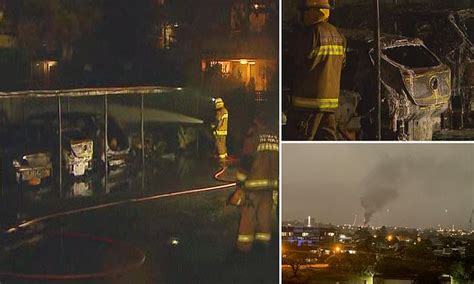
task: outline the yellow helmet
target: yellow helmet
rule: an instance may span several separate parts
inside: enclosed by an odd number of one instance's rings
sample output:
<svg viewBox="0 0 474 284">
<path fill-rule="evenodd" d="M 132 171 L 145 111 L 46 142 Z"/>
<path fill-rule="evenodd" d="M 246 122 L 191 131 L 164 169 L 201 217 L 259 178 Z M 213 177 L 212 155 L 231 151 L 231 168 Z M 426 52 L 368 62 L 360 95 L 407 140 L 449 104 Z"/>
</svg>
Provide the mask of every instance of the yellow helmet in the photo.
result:
<svg viewBox="0 0 474 284">
<path fill-rule="evenodd" d="M 301 7 L 301 8 L 306 9 L 311 8 L 330 9 L 331 9 L 331 5 L 329 2 L 329 0 L 302 0 Z"/>
<path fill-rule="evenodd" d="M 215 105 L 215 109 L 219 109 L 224 107 L 224 100 L 223 102 L 222 98 L 216 98 L 214 101 Z"/>
</svg>

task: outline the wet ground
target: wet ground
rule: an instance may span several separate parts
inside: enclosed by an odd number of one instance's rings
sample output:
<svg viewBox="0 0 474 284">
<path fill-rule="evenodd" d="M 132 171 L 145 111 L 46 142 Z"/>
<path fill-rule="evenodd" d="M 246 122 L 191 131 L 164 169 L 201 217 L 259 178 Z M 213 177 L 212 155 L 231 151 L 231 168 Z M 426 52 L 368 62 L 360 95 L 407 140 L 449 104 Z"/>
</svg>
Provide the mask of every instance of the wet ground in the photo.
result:
<svg viewBox="0 0 474 284">
<path fill-rule="evenodd" d="M 97 279 L 65 281 L 55 281 L 54 283 L 245 283 L 276 283 L 278 279 L 278 239 L 274 238 L 272 245 L 269 249 L 258 248 L 249 256 L 234 254 L 234 243 L 236 238 L 239 218 L 238 210 L 233 207 L 225 207 L 225 202 L 233 187 L 216 191 L 177 196 L 137 203 L 128 203 L 106 208 L 53 218 L 47 221 L 38 223 L 18 232 L 2 235 L 2 250 L 0 254 L 0 270 L 24 274 L 53 274 L 66 275 L 87 273 L 92 274 L 111 271 L 119 274 Z M 3 193 L 3 212 L 10 216 L 2 218 L 2 228 L 9 228 L 11 224 L 59 212 L 112 202 L 201 187 L 223 184 L 212 177 L 219 167 L 216 160 L 176 158 L 172 163 L 156 164 L 145 169 L 144 187 L 142 187 L 142 172 L 139 166 L 131 166 L 125 175 L 130 181 L 126 183 L 113 183 L 113 175 L 109 177 L 108 187 L 104 188 L 102 180 L 93 176 L 90 188 L 69 183 L 60 191 L 51 186 L 19 193 Z M 32 283 L 29 281 L 10 277 L 2 279 L 1 283 Z M 143 252 L 147 260 L 138 268 L 133 266 L 141 261 L 139 252 Z M 222 178 L 232 177 L 232 166 Z M 277 236 L 277 219 L 273 235 Z"/>
</svg>

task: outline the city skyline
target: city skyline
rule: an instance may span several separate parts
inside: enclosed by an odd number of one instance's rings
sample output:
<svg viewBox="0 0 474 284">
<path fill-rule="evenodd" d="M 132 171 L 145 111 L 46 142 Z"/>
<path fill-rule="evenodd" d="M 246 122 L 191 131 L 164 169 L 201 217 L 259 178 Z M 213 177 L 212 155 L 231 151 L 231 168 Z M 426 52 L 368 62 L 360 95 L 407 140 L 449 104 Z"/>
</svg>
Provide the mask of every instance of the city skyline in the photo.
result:
<svg viewBox="0 0 474 284">
<path fill-rule="evenodd" d="M 474 145 L 463 144 L 397 145 L 377 144 L 339 145 L 312 145 L 288 144 L 283 146 L 283 200 L 284 204 L 282 220 L 286 221 L 303 219 L 312 216 L 318 222 L 339 225 L 353 223 L 355 214 L 358 215 L 356 225 L 361 226 L 364 222 L 364 213 L 369 219 L 368 226 L 392 226 L 418 228 L 450 228 L 454 225 L 456 229 L 469 229 L 469 219 L 474 203 Z"/>
</svg>

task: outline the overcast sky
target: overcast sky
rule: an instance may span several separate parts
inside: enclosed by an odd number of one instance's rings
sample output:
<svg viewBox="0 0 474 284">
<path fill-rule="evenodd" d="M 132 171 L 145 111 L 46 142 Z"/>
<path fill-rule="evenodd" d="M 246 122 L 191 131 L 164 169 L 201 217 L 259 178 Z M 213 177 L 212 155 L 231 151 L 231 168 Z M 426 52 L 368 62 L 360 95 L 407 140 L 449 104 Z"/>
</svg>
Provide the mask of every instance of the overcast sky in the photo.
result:
<svg viewBox="0 0 474 284">
<path fill-rule="evenodd" d="M 355 214 L 359 215 L 357 225 L 362 225 L 365 211 L 373 211 L 370 225 L 379 225 L 421 227 L 454 226 L 468 229 L 471 211 L 474 207 L 474 144 L 324 144 L 284 144 L 282 155 L 283 220 L 301 220 L 310 215 L 320 222 L 339 224 L 352 224 Z"/>
</svg>

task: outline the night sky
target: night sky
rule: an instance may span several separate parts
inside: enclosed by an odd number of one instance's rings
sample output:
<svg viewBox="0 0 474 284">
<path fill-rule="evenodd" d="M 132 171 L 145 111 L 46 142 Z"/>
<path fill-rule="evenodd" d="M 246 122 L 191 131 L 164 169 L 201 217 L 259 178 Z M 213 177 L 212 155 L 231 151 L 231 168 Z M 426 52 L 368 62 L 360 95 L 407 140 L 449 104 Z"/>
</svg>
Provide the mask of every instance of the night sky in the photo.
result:
<svg viewBox="0 0 474 284">
<path fill-rule="evenodd" d="M 474 144 L 352 144 L 312 145 L 304 144 L 287 144 L 283 146 L 282 158 L 283 221 L 302 220 L 310 215 L 318 222 L 337 224 L 352 224 L 355 214 L 358 214 L 357 225 L 363 225 L 365 209 L 362 204 L 374 213 L 368 225 L 404 226 L 411 227 L 432 228 L 452 226 L 468 229 L 471 211 L 474 207 Z"/>
</svg>

